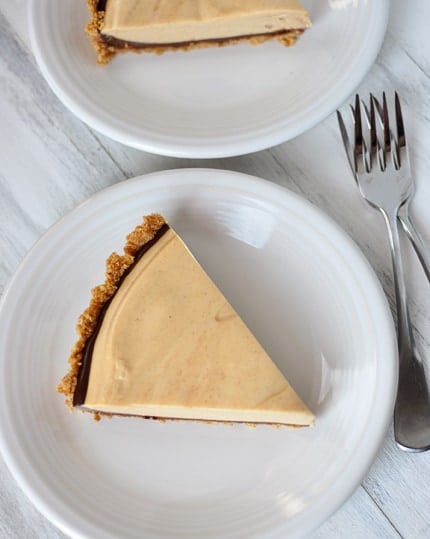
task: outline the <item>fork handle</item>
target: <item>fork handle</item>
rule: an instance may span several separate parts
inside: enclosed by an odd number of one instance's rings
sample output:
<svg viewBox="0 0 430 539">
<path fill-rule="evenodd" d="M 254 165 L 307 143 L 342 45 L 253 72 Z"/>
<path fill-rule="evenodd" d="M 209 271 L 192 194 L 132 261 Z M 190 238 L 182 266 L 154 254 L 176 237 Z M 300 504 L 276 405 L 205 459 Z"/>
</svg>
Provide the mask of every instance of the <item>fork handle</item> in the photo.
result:
<svg viewBox="0 0 430 539">
<path fill-rule="evenodd" d="M 394 432 L 397 445 L 403 450 L 418 452 L 430 449 L 430 392 L 427 383 L 423 363 L 415 344 L 410 321 L 399 236 L 397 212 L 390 215 L 383 212 L 389 235 L 393 266 L 397 309 L 399 360 L 399 373 L 398 388 L 395 406 L 394 419 Z"/>
<path fill-rule="evenodd" d="M 387 227 L 389 237 L 392 259 L 396 300 L 397 321 L 398 344 L 400 356 L 404 350 L 413 350 L 413 336 L 412 332 L 408 305 L 408 301 L 400 242 L 397 217 L 396 213 L 392 215 L 383 212 Z"/>
<path fill-rule="evenodd" d="M 409 207 L 407 203 L 399 209 L 398 216 L 403 228 L 407 235 L 417 255 L 428 280 L 430 281 L 430 254 L 425 246 L 421 236 L 415 227 L 409 216 Z"/>
</svg>

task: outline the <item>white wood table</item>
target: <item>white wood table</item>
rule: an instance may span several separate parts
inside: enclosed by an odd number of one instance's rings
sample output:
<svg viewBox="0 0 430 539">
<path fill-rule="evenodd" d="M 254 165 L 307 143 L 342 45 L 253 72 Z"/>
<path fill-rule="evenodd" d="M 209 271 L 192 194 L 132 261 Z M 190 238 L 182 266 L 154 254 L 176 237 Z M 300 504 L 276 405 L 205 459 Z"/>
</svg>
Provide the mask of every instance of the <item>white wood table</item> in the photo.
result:
<svg viewBox="0 0 430 539">
<path fill-rule="evenodd" d="M 72 115 L 56 98 L 39 72 L 31 52 L 26 24 L 26 0 L 2 1 L 0 6 L 0 294 L 27 251 L 49 226 L 87 197 L 107 186 L 130 177 L 158 170 L 192 166 L 221 168 L 244 172 L 272 180 L 306 197 L 335 219 L 360 246 L 378 275 L 393 308 L 393 283 L 389 250 L 381 216 L 364 203 L 353 183 L 340 145 L 335 114 L 296 139 L 271 149 L 242 157 L 201 161 L 176 159 L 147 154 L 121 145 L 93 131 Z M 417 190 L 411 211 L 426 243 L 430 247 L 430 46 L 430 2 L 423 0 L 393 0 L 388 30 L 379 58 L 357 90 L 364 95 L 395 89 L 401 94 L 406 118 L 411 159 Z M 341 509 L 312 535 L 316 538 L 388 538 L 401 537 L 416 539 L 430 538 L 430 453 L 408 455 L 396 449 L 391 429 L 375 462 L 361 485 Z M 65 537 L 34 509 L 10 474 L 4 462 L 0 459 L 0 538 L 59 538 Z M 430 289 L 409 246 L 405 245 L 408 258 L 407 268 L 412 296 L 411 310 L 420 345 L 430 362 Z"/>
</svg>

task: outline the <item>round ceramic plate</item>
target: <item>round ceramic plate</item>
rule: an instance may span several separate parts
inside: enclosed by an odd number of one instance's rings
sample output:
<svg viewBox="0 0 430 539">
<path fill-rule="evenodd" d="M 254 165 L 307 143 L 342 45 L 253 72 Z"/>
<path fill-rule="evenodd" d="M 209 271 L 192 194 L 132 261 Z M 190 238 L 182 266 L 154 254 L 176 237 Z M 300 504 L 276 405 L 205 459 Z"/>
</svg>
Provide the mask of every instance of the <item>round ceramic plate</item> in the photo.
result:
<svg viewBox="0 0 430 539">
<path fill-rule="evenodd" d="M 303 0 L 311 15 L 313 25 L 292 48 L 286 48 L 275 42 L 254 47 L 246 44 L 218 49 L 166 53 L 162 57 L 151 54 L 122 54 L 104 68 L 96 64 L 96 54 L 83 30 L 89 18 L 85 0 L 30 0 L 29 23 L 32 46 L 42 72 L 56 94 L 70 110 L 96 130 L 122 143 L 151 152 L 181 157 L 219 157 L 243 154 L 267 148 L 296 136 L 313 126 L 329 114 L 351 94 L 374 61 L 382 43 L 388 19 L 389 0 Z"/>
<path fill-rule="evenodd" d="M 355 244 L 319 210 L 289 191 L 268 182 L 238 173 L 197 169 L 162 172 L 121 183 L 94 196 L 53 226 L 27 255 L 5 293 L 0 308 L 0 435 L 2 453 L 15 476 L 35 505 L 63 531 L 75 538 L 228 538 L 247 537 L 281 538 L 302 536 L 320 524 L 347 499 L 366 473 L 383 439 L 391 416 L 397 376 L 396 346 L 391 315 L 379 282 Z M 90 415 L 69 412 L 54 388 L 67 369 L 67 357 L 76 337 L 74 328 L 77 317 L 88 304 L 91 287 L 103 281 L 105 258 L 114 250 L 121 250 L 125 236 L 141 219 L 141 215 L 153 212 L 163 213 L 240 314 L 316 416 L 316 427 L 305 429 L 213 425 L 184 422 L 161 422 L 131 418 L 114 418 L 95 422 Z"/>
</svg>

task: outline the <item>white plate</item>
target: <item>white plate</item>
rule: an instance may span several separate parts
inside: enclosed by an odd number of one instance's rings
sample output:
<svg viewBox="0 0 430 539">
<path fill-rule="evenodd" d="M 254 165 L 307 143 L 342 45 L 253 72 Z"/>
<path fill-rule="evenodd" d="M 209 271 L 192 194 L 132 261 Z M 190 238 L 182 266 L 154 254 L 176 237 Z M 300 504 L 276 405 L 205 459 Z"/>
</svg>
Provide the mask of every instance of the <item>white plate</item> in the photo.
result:
<svg viewBox="0 0 430 539">
<path fill-rule="evenodd" d="M 382 43 L 388 19 L 389 0 L 304 0 L 313 20 L 313 27 L 305 33 L 294 47 L 286 48 L 274 42 L 255 47 L 244 44 L 233 47 L 164 54 L 160 57 L 150 54 L 120 56 L 104 67 L 95 64 L 96 56 L 83 30 L 88 18 L 85 0 L 30 0 L 29 25 L 33 49 L 41 71 L 60 100 L 81 119 L 97 130 L 122 143 L 150 152 L 181 157 L 221 157 L 248 153 L 272 146 L 294 137 L 315 125 L 329 114 L 351 94 L 374 61 Z"/>
<path fill-rule="evenodd" d="M 259 179 L 233 172 L 194 169 L 163 172 L 121 183 L 91 198 L 52 227 L 28 254 L 5 293 L 0 308 L 0 440 L 5 459 L 25 492 L 45 515 L 72 537 L 105 538 L 224 538 L 251 537 L 280 538 L 299 536 L 318 526 L 353 492 L 374 459 L 391 417 L 397 372 L 396 347 L 391 315 L 377 279 L 358 248 L 334 223 L 309 203 L 282 188 Z M 218 426 L 192 423 L 162 423 L 130 418 L 116 418 L 95 423 L 90 416 L 69 413 L 54 388 L 66 369 L 66 360 L 75 337 L 74 327 L 77 316 L 88 303 L 90 288 L 103 280 L 104 260 L 112 250 L 122 249 L 124 237 L 146 213 L 161 211 L 179 232 L 317 416 L 316 428 L 302 430 Z"/>
</svg>

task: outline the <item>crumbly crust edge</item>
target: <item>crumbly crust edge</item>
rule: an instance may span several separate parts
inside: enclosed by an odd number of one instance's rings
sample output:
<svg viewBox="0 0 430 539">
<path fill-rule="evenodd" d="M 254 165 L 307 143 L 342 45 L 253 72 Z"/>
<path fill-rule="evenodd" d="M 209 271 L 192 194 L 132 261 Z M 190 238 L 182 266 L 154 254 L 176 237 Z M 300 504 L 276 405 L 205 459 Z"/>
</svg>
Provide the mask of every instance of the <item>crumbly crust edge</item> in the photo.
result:
<svg viewBox="0 0 430 539">
<path fill-rule="evenodd" d="M 77 322 L 76 329 L 79 337 L 72 349 L 68 360 L 69 370 L 56 387 L 58 392 L 66 396 L 65 404 L 74 410 L 73 397 L 77 383 L 78 374 L 82 364 L 83 351 L 88 340 L 96 328 L 99 314 L 106 303 L 114 295 L 123 274 L 133 263 L 136 255 L 144 245 L 153 239 L 156 234 L 167 222 L 160 214 L 151 214 L 143 218 L 143 222 L 137 226 L 131 233 L 127 235 L 122 256 L 114 251 L 106 260 L 105 282 L 91 289 L 91 297 L 89 305 L 79 317 Z"/>
<path fill-rule="evenodd" d="M 97 53 L 97 63 L 104 65 L 109 63 L 112 58 L 118 53 L 131 52 L 140 53 L 144 52 L 153 53 L 160 55 L 169 51 L 185 51 L 213 47 L 222 47 L 246 42 L 252 45 L 258 45 L 267 41 L 276 40 L 285 46 L 292 46 L 306 29 L 289 29 L 275 35 L 271 34 L 264 34 L 256 36 L 240 36 L 218 41 L 214 40 L 203 40 L 194 42 L 190 42 L 186 44 L 148 45 L 141 47 L 136 47 L 131 44 L 125 43 L 121 47 L 110 44 L 106 42 L 102 39 L 100 34 L 104 24 L 105 11 L 98 10 L 98 0 L 87 0 L 88 7 L 91 18 L 85 29 Z"/>
<path fill-rule="evenodd" d="M 100 36 L 100 32 L 104 24 L 105 10 L 98 10 L 98 6 L 99 0 L 87 0 L 87 3 L 90 14 L 90 20 L 85 27 L 85 31 L 89 37 L 97 53 L 97 62 L 100 64 L 107 64 L 112 59 L 116 52 L 114 47 L 108 45 L 101 40 Z"/>
</svg>

